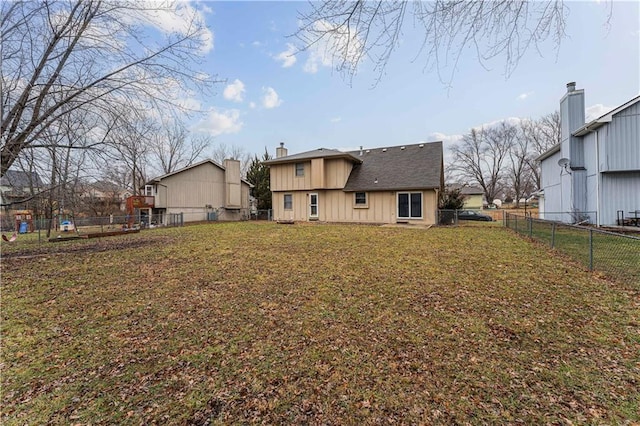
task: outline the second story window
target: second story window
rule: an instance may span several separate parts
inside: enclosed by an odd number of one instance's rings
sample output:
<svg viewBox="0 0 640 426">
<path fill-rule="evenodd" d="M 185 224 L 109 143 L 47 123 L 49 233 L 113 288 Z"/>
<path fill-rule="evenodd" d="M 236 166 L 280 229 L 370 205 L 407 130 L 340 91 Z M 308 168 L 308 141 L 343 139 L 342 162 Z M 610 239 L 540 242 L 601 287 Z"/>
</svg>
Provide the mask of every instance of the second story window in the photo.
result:
<svg viewBox="0 0 640 426">
<path fill-rule="evenodd" d="M 296 177 L 300 177 L 304 176 L 304 163 L 296 163 L 295 166 L 295 175 Z"/>
<path fill-rule="evenodd" d="M 151 185 L 145 185 L 145 191 L 144 195 L 147 196 L 153 196 L 153 186 Z"/>
</svg>

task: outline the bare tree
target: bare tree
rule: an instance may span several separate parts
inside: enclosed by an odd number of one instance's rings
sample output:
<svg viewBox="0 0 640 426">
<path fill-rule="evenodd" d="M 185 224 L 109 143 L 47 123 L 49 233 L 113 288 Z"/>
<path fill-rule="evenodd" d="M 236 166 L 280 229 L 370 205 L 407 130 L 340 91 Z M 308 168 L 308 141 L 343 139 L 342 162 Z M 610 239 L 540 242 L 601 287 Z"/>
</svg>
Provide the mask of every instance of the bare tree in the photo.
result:
<svg viewBox="0 0 640 426">
<path fill-rule="evenodd" d="M 82 111 L 97 117 L 125 107 L 141 109 L 161 106 L 167 109 L 176 108 L 171 88 L 206 88 L 211 81 L 189 67 L 198 62 L 200 50 L 206 42 L 207 31 L 202 20 L 192 13 L 182 31 L 175 31 L 164 40 L 154 37 L 153 42 L 143 36 L 143 27 L 153 21 L 153 14 L 172 10 L 169 3 L 141 2 L 133 0 L 106 1 L 96 0 L 42 0 L 42 1 L 0 2 L 1 59 L 2 69 L 0 82 L 2 111 L 0 136 L 1 146 L 0 176 L 5 174 L 24 148 L 39 145 L 45 131 L 67 115 Z"/>
<path fill-rule="evenodd" d="M 125 189 L 133 195 L 139 195 L 141 189 L 150 176 L 148 174 L 153 137 L 158 131 L 158 124 L 137 111 L 125 110 L 112 117 L 108 135 L 106 138 L 109 148 L 102 160 L 106 163 L 103 168 L 114 168 L 120 172 L 124 172 L 126 179 L 122 183 L 126 185 Z"/>
<path fill-rule="evenodd" d="M 200 158 L 205 150 L 212 144 L 213 138 L 209 136 L 194 136 L 189 134 L 189 132 L 182 123 L 176 121 L 167 125 L 155 136 L 155 140 L 151 148 L 153 155 L 160 167 L 161 173 L 166 174 L 190 165 Z"/>
<path fill-rule="evenodd" d="M 242 147 L 235 145 L 228 146 L 223 143 L 216 145 L 211 152 L 211 158 L 220 165 L 222 165 L 225 159 L 234 159 L 240 161 L 241 175 L 245 177 L 252 159 L 250 154 Z"/>
<path fill-rule="evenodd" d="M 454 160 L 452 168 L 457 171 L 462 178 L 475 182 L 483 189 L 486 200 L 490 203 L 494 200 L 504 184 L 504 165 L 513 142 L 512 130 L 507 123 L 503 122 L 495 128 L 471 129 L 469 133 L 464 135 L 461 142 L 451 148 Z"/>
<path fill-rule="evenodd" d="M 364 58 L 370 59 L 381 76 L 407 25 L 412 22 L 423 36 L 419 54 L 426 57 L 426 67 L 433 66 L 437 68 L 441 81 L 450 83 L 462 54 L 470 48 L 482 65 L 484 61 L 500 56 L 505 56 L 505 74 L 509 76 L 528 49 L 537 49 L 542 42 L 552 38 L 557 47 L 565 36 L 565 23 L 569 10 L 562 0 L 529 1 L 525 0 L 465 1 L 454 0 L 414 1 L 358 1 L 326 0 L 320 2 L 310 2 L 311 12 L 300 13 L 301 29 L 295 34 L 302 45 L 301 50 L 312 49 L 322 49 L 321 54 L 332 57 L 336 68 L 350 77 L 354 76 Z M 444 78 L 440 72 L 448 66 L 452 69 L 450 77 Z"/>
<path fill-rule="evenodd" d="M 511 125 L 509 130 L 505 132 L 505 137 L 511 138 L 510 149 L 508 153 L 509 160 L 507 170 L 508 179 L 510 184 L 510 189 L 513 191 L 516 204 L 516 208 L 519 208 L 520 197 L 525 194 L 529 181 L 529 176 L 528 161 L 531 155 L 530 150 L 530 140 L 527 136 L 525 130 L 528 126 L 528 121 L 522 120 L 519 125 Z"/>
<path fill-rule="evenodd" d="M 539 120 L 528 121 L 525 127 L 523 127 L 524 137 L 530 141 L 530 154 L 527 158 L 527 165 L 531 175 L 531 179 L 536 189 L 541 189 L 541 181 L 540 166 L 536 160 L 541 155 L 548 150 L 561 142 L 561 127 L 559 110 L 541 117 Z"/>
</svg>

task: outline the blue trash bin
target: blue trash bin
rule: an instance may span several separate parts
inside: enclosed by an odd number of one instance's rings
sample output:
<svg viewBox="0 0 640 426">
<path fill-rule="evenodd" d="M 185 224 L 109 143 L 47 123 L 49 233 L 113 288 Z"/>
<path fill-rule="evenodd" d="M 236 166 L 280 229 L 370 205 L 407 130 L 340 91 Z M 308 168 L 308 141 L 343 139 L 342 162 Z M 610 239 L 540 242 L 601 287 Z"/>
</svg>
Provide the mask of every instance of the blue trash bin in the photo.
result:
<svg viewBox="0 0 640 426">
<path fill-rule="evenodd" d="M 28 223 L 26 222 L 21 222 L 19 228 L 19 233 L 22 234 L 26 234 L 28 231 Z"/>
</svg>

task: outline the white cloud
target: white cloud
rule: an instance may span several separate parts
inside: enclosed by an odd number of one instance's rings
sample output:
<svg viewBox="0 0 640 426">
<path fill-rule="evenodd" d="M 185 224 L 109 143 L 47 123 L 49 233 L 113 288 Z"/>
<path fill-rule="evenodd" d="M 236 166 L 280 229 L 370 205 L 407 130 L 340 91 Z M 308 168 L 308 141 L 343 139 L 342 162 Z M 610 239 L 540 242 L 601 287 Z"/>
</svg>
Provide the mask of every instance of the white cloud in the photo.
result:
<svg viewBox="0 0 640 426">
<path fill-rule="evenodd" d="M 223 92 L 224 99 L 230 100 L 236 102 L 242 102 L 244 96 L 245 90 L 245 86 L 243 82 L 238 79 L 237 78 L 234 82 L 226 86 Z"/>
<path fill-rule="evenodd" d="M 257 105 L 256 104 L 256 103 L 252 101 L 252 102 L 249 103 L 249 107 L 252 109 L 255 109 Z"/>
<path fill-rule="evenodd" d="M 330 119 L 330 122 L 335 123 L 337 123 L 341 121 L 343 119 L 340 117 L 335 117 Z"/>
<path fill-rule="evenodd" d="M 604 106 L 603 104 L 596 104 L 586 108 L 585 115 L 585 120 L 587 123 L 593 120 L 598 118 L 603 115 L 614 109 L 613 107 Z"/>
<path fill-rule="evenodd" d="M 333 64 L 334 57 L 338 56 L 345 61 L 347 65 L 356 63 L 363 53 L 363 42 L 355 35 L 355 31 L 330 33 L 338 27 L 325 20 L 322 20 L 314 23 L 313 30 L 315 32 L 327 33 L 329 34 L 308 48 L 309 56 L 303 67 L 304 72 L 313 73 L 318 72 L 320 66 L 331 67 Z"/>
<path fill-rule="evenodd" d="M 264 43 L 263 43 L 259 41 L 254 41 L 250 44 L 252 44 L 252 46 L 256 47 L 260 47 L 264 46 Z"/>
<path fill-rule="evenodd" d="M 531 96 L 535 93 L 534 91 L 530 91 L 521 94 L 516 98 L 519 100 L 525 100 Z"/>
<path fill-rule="evenodd" d="M 282 62 L 282 67 L 287 68 L 292 66 L 296 63 L 297 59 L 295 55 L 296 51 L 297 50 L 293 44 L 287 42 L 287 49 L 273 57 L 277 61 Z"/>
<path fill-rule="evenodd" d="M 185 35 L 195 33 L 195 39 L 199 41 L 200 45 L 199 49 L 201 54 L 205 54 L 214 49 L 214 33 L 207 27 L 205 14 L 211 13 L 211 8 L 206 6 L 196 9 L 188 1 L 171 3 L 160 3 L 152 2 L 141 2 L 145 6 L 133 13 L 139 19 L 163 33 L 168 34 L 176 34 Z M 134 16 L 128 16 L 129 19 Z"/>
<path fill-rule="evenodd" d="M 283 101 L 279 97 L 277 93 L 272 87 L 267 87 L 262 89 L 264 94 L 262 101 L 262 106 L 267 109 L 275 108 L 281 105 Z"/>
<path fill-rule="evenodd" d="M 238 133 L 244 125 L 240 119 L 240 111 L 235 109 L 227 110 L 220 110 L 213 108 L 208 112 L 207 116 L 195 125 L 194 130 L 197 132 L 205 133 L 214 137 L 224 134 Z"/>
</svg>

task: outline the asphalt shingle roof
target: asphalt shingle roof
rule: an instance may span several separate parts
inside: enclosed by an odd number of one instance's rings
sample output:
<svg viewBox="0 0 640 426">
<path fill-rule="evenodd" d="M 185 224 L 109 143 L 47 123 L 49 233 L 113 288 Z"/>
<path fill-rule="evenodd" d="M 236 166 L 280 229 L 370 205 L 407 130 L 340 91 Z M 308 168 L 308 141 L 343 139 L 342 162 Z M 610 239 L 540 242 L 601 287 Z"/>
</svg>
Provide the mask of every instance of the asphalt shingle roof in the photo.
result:
<svg viewBox="0 0 640 426">
<path fill-rule="evenodd" d="M 443 163 L 442 141 L 434 142 L 372 149 L 361 151 L 350 152 L 355 157 L 362 160 L 362 164 L 355 165 L 343 190 L 348 191 L 404 190 L 431 188 L 440 188 Z"/>
<path fill-rule="evenodd" d="M 39 176 L 36 172 L 28 172 L 12 170 L 8 170 L 5 174 L 0 180 L 0 184 L 1 186 L 17 188 L 28 188 L 32 183 L 34 187 L 39 188 L 43 187 L 44 185 Z"/>
<path fill-rule="evenodd" d="M 361 159 L 353 154 L 332 149 L 322 148 L 314 150 L 286 156 L 266 161 L 264 163 L 268 165 L 288 163 L 317 158 L 346 158 L 351 160 L 355 163 L 360 163 Z"/>
</svg>

